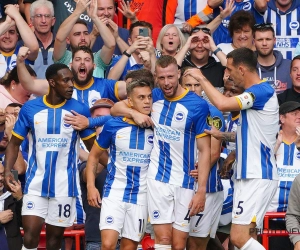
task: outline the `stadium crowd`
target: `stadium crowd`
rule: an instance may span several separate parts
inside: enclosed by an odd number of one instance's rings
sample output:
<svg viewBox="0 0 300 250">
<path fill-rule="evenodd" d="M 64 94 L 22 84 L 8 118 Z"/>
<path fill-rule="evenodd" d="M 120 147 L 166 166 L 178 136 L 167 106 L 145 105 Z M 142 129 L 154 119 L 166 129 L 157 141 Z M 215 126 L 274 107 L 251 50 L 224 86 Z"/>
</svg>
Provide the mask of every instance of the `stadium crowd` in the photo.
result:
<svg viewBox="0 0 300 250">
<path fill-rule="evenodd" d="M 269 250 L 300 250 L 300 89 L 300 0 L 107 0 L 0 0 L 0 250 L 38 250 L 41 230 L 46 231 L 46 250 L 71 250 L 74 246 L 73 238 L 64 236 L 65 230 L 85 230 L 85 236 L 81 249 L 128 250 L 144 249 L 207 250 L 263 250 L 260 234 L 266 212 L 286 212 L 286 218 L 269 221 L 271 229 L 290 231 L 290 237 L 271 237 Z M 126 19 L 126 26 L 116 14 Z"/>
</svg>

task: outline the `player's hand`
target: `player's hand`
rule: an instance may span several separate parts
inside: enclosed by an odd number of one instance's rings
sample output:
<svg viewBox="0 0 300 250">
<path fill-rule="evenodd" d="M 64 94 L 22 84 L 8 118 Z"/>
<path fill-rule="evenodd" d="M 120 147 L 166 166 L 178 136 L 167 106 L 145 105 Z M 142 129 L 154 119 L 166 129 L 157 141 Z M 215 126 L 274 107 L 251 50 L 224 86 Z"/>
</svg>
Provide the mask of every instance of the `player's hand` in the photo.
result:
<svg viewBox="0 0 300 250">
<path fill-rule="evenodd" d="M 300 250 L 300 241 L 296 242 L 296 244 L 294 246 L 294 250 Z"/>
<path fill-rule="evenodd" d="M 204 131 L 206 131 L 204 132 L 212 136 L 218 140 L 222 140 L 222 133 L 216 128 L 212 125 L 210 130 L 205 129 Z"/>
<path fill-rule="evenodd" d="M 190 68 L 192 69 L 188 69 L 184 72 L 183 76 L 190 76 L 194 78 L 196 80 L 201 84 L 201 80 L 202 82 L 205 78 L 204 76 L 198 68 Z"/>
<path fill-rule="evenodd" d="M 12 210 L 8 209 L 9 210 L 5 210 L 1 212 L 0 213 L 0 223 L 3 224 L 4 224 L 12 220 L 13 218 L 13 214 Z"/>
<path fill-rule="evenodd" d="M 21 185 L 20 181 L 16 182 L 18 181 L 13 180 L 13 181 L 8 183 L 9 188 L 10 187 L 12 195 L 15 199 L 19 200 L 23 197 Z"/>
<path fill-rule="evenodd" d="M 206 190 L 202 191 L 198 190 L 193 197 L 189 205 L 190 212 L 190 216 L 193 216 L 199 213 L 199 212 L 203 212 L 205 207 L 206 194 Z"/>
<path fill-rule="evenodd" d="M 24 62 L 28 57 L 28 56 L 30 53 L 29 48 L 24 46 L 20 48 L 17 56 L 17 63 L 24 63 Z"/>
<path fill-rule="evenodd" d="M 236 159 L 236 151 L 232 151 L 227 157 L 224 161 L 223 164 L 222 168 L 220 172 L 220 177 L 225 179 L 226 178 L 230 178 L 230 175 L 229 174 Z"/>
<path fill-rule="evenodd" d="M 101 200 L 99 192 L 97 188 L 95 187 L 89 187 L 87 190 L 87 196 L 88 204 L 91 206 L 98 208 L 100 208 L 101 204 Z"/>
<path fill-rule="evenodd" d="M 76 130 L 82 130 L 86 129 L 89 125 L 89 122 L 88 118 L 72 110 L 73 111 L 71 111 L 73 115 L 67 114 L 65 115 L 64 120 L 66 123 L 72 125 L 72 127 Z"/>
<path fill-rule="evenodd" d="M 138 126 L 143 127 L 141 128 L 154 127 L 154 125 L 152 119 L 147 115 L 141 114 L 140 112 L 133 110 L 132 114 L 132 118 Z"/>
<path fill-rule="evenodd" d="M 81 14 L 85 11 L 90 4 L 91 2 L 91 0 L 78 0 L 76 4 L 76 8 L 75 8 L 74 12 L 77 12 Z"/>
</svg>

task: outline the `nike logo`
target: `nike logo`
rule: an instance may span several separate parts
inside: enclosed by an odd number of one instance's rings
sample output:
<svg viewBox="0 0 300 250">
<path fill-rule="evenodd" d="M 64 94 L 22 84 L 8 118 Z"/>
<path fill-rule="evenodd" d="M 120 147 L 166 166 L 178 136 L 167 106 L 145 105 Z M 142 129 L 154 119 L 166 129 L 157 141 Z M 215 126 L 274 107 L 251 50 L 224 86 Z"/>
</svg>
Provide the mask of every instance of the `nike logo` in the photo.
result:
<svg viewBox="0 0 300 250">
<path fill-rule="evenodd" d="M 59 219 L 58 222 L 60 223 L 64 222 L 64 220 Z"/>
<path fill-rule="evenodd" d="M 125 137 L 123 136 L 117 135 L 117 137 L 118 139 L 123 138 Z"/>
<path fill-rule="evenodd" d="M 43 121 L 38 122 L 37 120 L 35 123 L 36 125 L 42 123 Z"/>
</svg>

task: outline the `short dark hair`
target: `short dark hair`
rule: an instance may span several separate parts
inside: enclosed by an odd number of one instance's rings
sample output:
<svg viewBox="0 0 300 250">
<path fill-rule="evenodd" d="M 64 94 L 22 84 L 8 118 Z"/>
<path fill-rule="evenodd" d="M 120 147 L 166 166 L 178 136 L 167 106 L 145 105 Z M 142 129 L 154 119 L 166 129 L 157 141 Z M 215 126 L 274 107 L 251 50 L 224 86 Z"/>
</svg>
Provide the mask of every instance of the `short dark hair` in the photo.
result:
<svg viewBox="0 0 300 250">
<path fill-rule="evenodd" d="M 86 22 L 85 21 L 81 19 L 77 19 L 77 20 L 74 25 L 77 24 L 81 24 L 87 27 L 88 29 L 88 26 Z"/>
<path fill-rule="evenodd" d="M 227 55 L 227 59 L 232 58 L 233 60 L 233 64 L 234 66 L 238 66 L 242 64 L 246 66 L 251 72 L 256 71 L 257 61 L 257 56 L 251 49 L 247 48 L 243 47 L 245 48 L 241 48 L 235 49 L 229 53 Z"/>
<path fill-rule="evenodd" d="M 275 37 L 275 32 L 273 26 L 272 28 L 272 24 L 268 23 L 264 23 L 260 24 L 255 24 L 254 27 L 253 36 L 255 39 L 255 34 L 258 30 L 258 32 L 262 32 L 271 31 L 273 33 L 273 37 Z"/>
<path fill-rule="evenodd" d="M 22 104 L 16 103 L 11 103 L 6 106 L 8 107 L 14 107 L 12 108 L 18 107 L 22 108 Z"/>
<path fill-rule="evenodd" d="M 177 62 L 175 58 L 169 55 L 165 55 L 161 56 L 158 60 L 157 58 L 156 65 L 157 66 L 158 66 L 162 68 L 165 68 L 172 64 L 174 64 L 178 66 Z"/>
<path fill-rule="evenodd" d="M 64 69 L 68 69 L 70 68 L 66 65 L 61 63 L 55 63 L 51 65 L 46 69 L 45 75 L 47 80 L 49 81 L 50 79 L 54 79 L 57 75 L 59 70 Z"/>
<path fill-rule="evenodd" d="M 298 55 L 294 57 L 291 62 L 290 69 L 290 73 L 292 71 L 293 63 L 295 60 L 300 60 L 300 55 Z"/>
<path fill-rule="evenodd" d="M 139 27 L 139 26 L 148 28 L 152 31 L 151 32 L 153 31 L 153 27 L 151 23 L 144 21 L 138 21 L 136 22 L 135 22 L 130 25 L 129 32 L 129 37 L 131 36 L 132 32 L 135 27 Z"/>
<path fill-rule="evenodd" d="M 91 56 L 93 63 L 94 61 L 94 56 L 92 50 L 87 46 L 81 46 L 77 47 L 76 46 L 73 50 L 72 48 L 72 60 L 74 59 L 75 55 L 78 51 L 82 51 L 89 54 Z"/>
<path fill-rule="evenodd" d="M 235 12 L 231 17 L 229 23 L 228 29 L 231 37 L 233 37 L 234 30 L 235 31 L 242 29 L 243 27 L 248 25 L 252 30 L 253 32 L 254 28 L 254 25 L 256 22 L 253 16 L 250 12 L 242 10 Z"/>
<path fill-rule="evenodd" d="M 15 81 L 15 83 L 19 83 L 20 82 L 18 76 L 17 71 L 17 67 L 16 67 L 11 70 L 11 71 L 6 73 L 5 75 L 1 80 L 1 85 L 4 85 L 5 87 L 9 87 L 12 81 Z M 25 64 L 25 66 L 28 71 L 30 75 L 36 77 L 37 75 L 36 73 L 29 65 Z"/>
<path fill-rule="evenodd" d="M 149 87 L 152 91 L 153 87 L 153 83 L 150 83 L 152 82 L 145 80 L 147 79 L 140 79 L 138 80 L 134 80 L 129 83 L 126 88 L 127 93 L 128 97 L 132 92 L 134 88 L 139 87 Z"/>
<path fill-rule="evenodd" d="M 126 74 L 125 79 L 126 80 L 130 78 L 132 78 L 132 80 L 148 79 L 148 80 L 153 82 L 154 84 L 154 77 L 151 71 L 147 69 L 141 68 L 143 69 L 134 70 L 130 71 Z"/>
</svg>

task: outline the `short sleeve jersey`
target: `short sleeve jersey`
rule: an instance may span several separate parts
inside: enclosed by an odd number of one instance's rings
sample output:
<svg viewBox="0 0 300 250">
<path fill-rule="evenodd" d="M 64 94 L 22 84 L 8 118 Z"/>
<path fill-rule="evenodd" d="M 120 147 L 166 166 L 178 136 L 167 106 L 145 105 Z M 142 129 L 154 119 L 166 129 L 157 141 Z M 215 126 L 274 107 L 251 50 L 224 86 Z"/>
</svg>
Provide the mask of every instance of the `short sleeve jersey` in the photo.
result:
<svg viewBox="0 0 300 250">
<path fill-rule="evenodd" d="M 78 193 L 76 182 L 78 177 L 77 163 L 79 143 L 79 136 L 85 141 L 95 135 L 95 130 L 84 130 L 79 132 L 73 129 L 72 126 L 64 122 L 64 116 L 67 114 L 71 115 L 71 109 L 85 116 L 90 116 L 88 108 L 84 105 L 73 99 L 64 102 L 54 106 L 47 103 L 46 96 L 30 101 L 26 102 L 21 109 L 18 119 L 13 130 L 13 135 L 23 140 L 28 134 L 29 140 L 28 166 L 26 172 L 26 181 L 24 193 L 36 195 L 44 197 L 76 197 Z"/>
<path fill-rule="evenodd" d="M 262 83 L 254 85 L 247 89 L 241 95 L 235 96 L 239 103 L 241 110 L 237 131 L 236 146 L 236 154 L 237 164 L 236 179 L 244 179 L 253 178 L 277 180 L 278 178 L 276 169 L 276 165 L 274 153 L 274 148 L 276 141 L 276 135 L 279 129 L 279 107 L 275 91 L 268 82 L 262 82 Z"/>
<path fill-rule="evenodd" d="M 128 123 L 125 118 L 117 117 L 111 119 L 104 125 L 102 130 L 95 143 L 101 150 L 105 150 L 109 148 L 109 159 L 107 169 L 108 171 L 104 187 L 103 196 L 112 199 L 134 204 L 145 205 L 147 204 L 147 187 L 146 182 L 148 166 L 150 161 L 150 155 L 153 145 L 153 130 L 142 128 L 133 123 Z"/>
<path fill-rule="evenodd" d="M 190 175 L 190 171 L 195 168 L 196 156 L 197 149 L 196 144 L 196 139 L 207 135 L 203 129 L 209 129 L 208 120 L 209 114 L 209 110 L 207 102 L 195 94 L 187 90 L 181 95 L 175 98 L 169 99 L 164 97 L 163 92 L 159 89 L 152 90 L 153 104 L 151 116 L 154 124 L 154 142 L 153 149 L 151 153 L 150 163 L 148 173 L 148 178 L 189 189 L 194 189 L 194 179 Z"/>
</svg>

